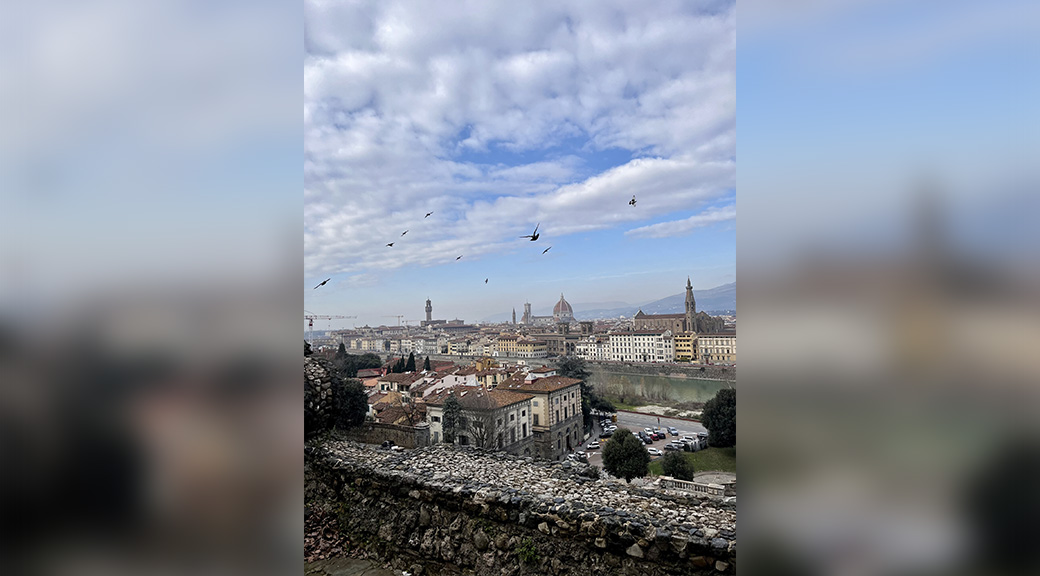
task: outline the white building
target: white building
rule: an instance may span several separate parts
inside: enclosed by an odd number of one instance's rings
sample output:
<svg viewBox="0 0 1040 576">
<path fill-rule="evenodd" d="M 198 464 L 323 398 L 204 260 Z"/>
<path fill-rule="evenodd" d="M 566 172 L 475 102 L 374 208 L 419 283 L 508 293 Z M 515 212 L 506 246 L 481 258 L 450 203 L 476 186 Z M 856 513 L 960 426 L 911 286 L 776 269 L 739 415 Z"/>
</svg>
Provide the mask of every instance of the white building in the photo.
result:
<svg viewBox="0 0 1040 576">
<path fill-rule="evenodd" d="M 670 330 L 659 331 L 655 330 L 635 330 L 609 333 L 611 360 L 623 362 L 674 362 L 675 356 L 674 339 Z"/>
</svg>

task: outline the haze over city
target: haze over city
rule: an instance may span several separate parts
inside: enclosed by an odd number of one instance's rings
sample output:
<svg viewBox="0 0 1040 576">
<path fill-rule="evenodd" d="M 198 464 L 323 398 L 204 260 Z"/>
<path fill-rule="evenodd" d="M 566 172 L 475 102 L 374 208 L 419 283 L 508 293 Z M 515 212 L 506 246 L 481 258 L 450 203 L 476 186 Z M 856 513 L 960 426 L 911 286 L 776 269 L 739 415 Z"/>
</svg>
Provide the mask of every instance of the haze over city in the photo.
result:
<svg viewBox="0 0 1040 576">
<path fill-rule="evenodd" d="M 433 6 L 313 6 L 307 12 L 305 71 L 305 308 L 315 314 L 357 315 L 330 327 L 388 324 L 422 318 L 425 298 L 433 299 L 437 318 L 477 321 L 532 303 L 536 308 L 550 306 L 564 293 L 571 302 L 639 304 L 680 293 L 689 275 L 698 291 L 735 281 L 735 15 L 732 5 L 716 12 L 683 5 L 558 7 L 494 6 L 477 3 L 462 11 L 445 11 Z M 510 22 L 508 29 L 490 33 L 489 21 Z M 538 241 L 525 239 L 538 225 Z"/>
</svg>

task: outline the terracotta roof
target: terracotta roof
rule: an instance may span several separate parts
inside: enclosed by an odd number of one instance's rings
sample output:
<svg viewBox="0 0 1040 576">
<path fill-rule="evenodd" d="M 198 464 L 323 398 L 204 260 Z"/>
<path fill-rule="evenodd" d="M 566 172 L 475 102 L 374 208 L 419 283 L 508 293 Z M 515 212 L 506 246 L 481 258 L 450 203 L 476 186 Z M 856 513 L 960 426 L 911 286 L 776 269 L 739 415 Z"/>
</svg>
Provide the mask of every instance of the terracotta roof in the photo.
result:
<svg viewBox="0 0 1040 576">
<path fill-rule="evenodd" d="M 542 367 L 530 370 L 530 372 L 535 373 L 543 373 L 552 372 L 556 371 L 556 368 L 552 367 L 542 366 Z"/>
<path fill-rule="evenodd" d="M 424 377 L 423 373 L 418 372 L 414 373 L 404 373 L 388 374 L 378 378 L 378 382 L 391 382 L 401 384 L 409 384 Z"/>
<path fill-rule="evenodd" d="M 553 376 L 545 378 L 539 378 L 529 382 L 516 383 L 513 379 L 500 384 L 497 390 L 501 390 L 504 388 L 523 391 L 552 392 L 560 390 L 575 385 L 580 384 L 581 380 L 577 379 L 560 376 Z"/>
<path fill-rule="evenodd" d="M 440 391 L 424 399 L 427 405 L 442 406 L 450 395 L 454 394 L 463 408 L 469 410 L 484 410 L 504 407 L 533 398 L 531 394 L 515 391 L 497 389 L 488 391 L 480 387 L 456 387 Z"/>
<path fill-rule="evenodd" d="M 647 314 L 641 310 L 641 311 L 633 317 L 637 318 L 641 319 L 646 318 L 684 318 L 687 316 L 684 314 Z"/>
<path fill-rule="evenodd" d="M 380 369 L 374 368 L 364 369 L 358 370 L 357 375 L 358 378 L 366 378 L 376 376 L 380 376 L 382 373 Z"/>
</svg>

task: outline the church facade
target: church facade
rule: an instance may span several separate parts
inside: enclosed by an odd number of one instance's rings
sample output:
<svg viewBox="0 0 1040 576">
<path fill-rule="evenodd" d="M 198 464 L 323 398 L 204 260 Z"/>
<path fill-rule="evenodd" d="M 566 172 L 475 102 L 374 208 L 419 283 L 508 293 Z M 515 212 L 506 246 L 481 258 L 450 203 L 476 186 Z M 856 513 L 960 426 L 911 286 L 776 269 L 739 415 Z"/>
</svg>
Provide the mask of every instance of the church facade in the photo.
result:
<svg viewBox="0 0 1040 576">
<path fill-rule="evenodd" d="M 696 304 L 693 293 L 692 283 L 688 277 L 686 289 L 685 314 L 660 314 L 654 315 L 646 314 L 640 309 L 634 317 L 634 330 L 639 331 L 655 330 L 660 331 L 668 330 L 675 334 L 680 334 L 690 332 L 695 332 Z"/>
</svg>

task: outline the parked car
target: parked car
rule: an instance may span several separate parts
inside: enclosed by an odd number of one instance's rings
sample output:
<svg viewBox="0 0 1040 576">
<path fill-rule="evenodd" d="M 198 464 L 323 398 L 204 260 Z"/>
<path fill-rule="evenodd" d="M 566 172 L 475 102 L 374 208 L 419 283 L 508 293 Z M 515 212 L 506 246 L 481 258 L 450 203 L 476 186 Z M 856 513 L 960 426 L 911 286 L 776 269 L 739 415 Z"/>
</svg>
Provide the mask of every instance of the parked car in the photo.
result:
<svg viewBox="0 0 1040 576">
<path fill-rule="evenodd" d="M 662 455 L 662 452 L 656 448 L 652 447 L 648 447 L 647 449 L 648 453 L 652 456 L 658 456 Z"/>
<path fill-rule="evenodd" d="M 696 442 L 697 438 L 695 436 L 689 435 L 684 435 L 686 436 L 682 436 L 681 440 L 683 441 L 692 442 Z"/>
<path fill-rule="evenodd" d="M 707 439 L 709 435 L 707 432 L 698 432 L 697 435 L 698 439 L 699 438 Z"/>
<path fill-rule="evenodd" d="M 600 444 L 598 441 L 594 441 L 587 446 L 587 449 L 590 450 L 598 449 L 600 448 Z"/>
<path fill-rule="evenodd" d="M 603 439 L 608 438 L 612 436 L 613 432 L 609 431 L 603 431 L 599 436 L 600 439 Z"/>
<path fill-rule="evenodd" d="M 654 436 L 654 440 L 662 440 L 666 438 L 666 435 L 662 432 L 656 432 Z"/>
<path fill-rule="evenodd" d="M 670 427 L 669 429 L 669 433 L 673 436 L 678 436 L 679 434 L 677 429 L 673 427 Z"/>
<path fill-rule="evenodd" d="M 668 444 L 663 447 L 664 450 L 669 451 L 677 451 L 681 450 L 681 448 L 675 445 L 671 444 Z"/>
</svg>

